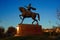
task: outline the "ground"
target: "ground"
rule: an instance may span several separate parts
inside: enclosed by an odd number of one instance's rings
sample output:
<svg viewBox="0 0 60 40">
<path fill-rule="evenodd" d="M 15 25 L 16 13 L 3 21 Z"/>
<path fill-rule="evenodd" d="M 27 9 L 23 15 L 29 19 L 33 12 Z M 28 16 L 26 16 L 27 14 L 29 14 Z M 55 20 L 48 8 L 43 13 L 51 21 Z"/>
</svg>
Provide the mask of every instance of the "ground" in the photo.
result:
<svg viewBox="0 0 60 40">
<path fill-rule="evenodd" d="M 16 36 L 12 37 L 9 37 L 1 39 L 0 40 L 59 40 L 60 38 L 58 36 L 59 39 L 56 38 L 51 36 L 52 37 L 42 36 L 27 36 L 23 37 L 19 36 L 14 37 Z"/>
</svg>

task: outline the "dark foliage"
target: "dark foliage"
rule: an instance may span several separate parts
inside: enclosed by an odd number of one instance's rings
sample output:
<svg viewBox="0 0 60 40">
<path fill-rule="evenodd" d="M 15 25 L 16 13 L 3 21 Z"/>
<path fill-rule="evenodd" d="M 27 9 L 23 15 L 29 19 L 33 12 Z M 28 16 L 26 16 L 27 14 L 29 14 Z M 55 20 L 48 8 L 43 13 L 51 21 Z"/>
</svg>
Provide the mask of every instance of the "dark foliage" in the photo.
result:
<svg viewBox="0 0 60 40">
<path fill-rule="evenodd" d="M 3 27 L 1 25 L 0 28 L 0 38 L 4 38 L 4 33 L 5 31 Z"/>
<path fill-rule="evenodd" d="M 10 26 L 7 31 L 6 34 L 7 37 L 14 36 L 16 33 L 16 28 L 15 28 L 12 26 Z"/>
</svg>

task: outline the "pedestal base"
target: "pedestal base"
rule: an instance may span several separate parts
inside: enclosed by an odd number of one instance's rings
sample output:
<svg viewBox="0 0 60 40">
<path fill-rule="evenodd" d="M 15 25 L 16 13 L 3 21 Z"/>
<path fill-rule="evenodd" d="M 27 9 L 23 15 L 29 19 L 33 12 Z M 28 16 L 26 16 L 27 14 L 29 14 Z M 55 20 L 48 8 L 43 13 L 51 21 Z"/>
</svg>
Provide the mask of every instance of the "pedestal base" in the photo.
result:
<svg viewBox="0 0 60 40">
<path fill-rule="evenodd" d="M 42 26 L 40 25 L 28 24 L 18 24 L 19 31 L 18 29 L 17 35 L 24 36 L 28 36 L 37 35 L 41 35 L 42 33 Z"/>
</svg>

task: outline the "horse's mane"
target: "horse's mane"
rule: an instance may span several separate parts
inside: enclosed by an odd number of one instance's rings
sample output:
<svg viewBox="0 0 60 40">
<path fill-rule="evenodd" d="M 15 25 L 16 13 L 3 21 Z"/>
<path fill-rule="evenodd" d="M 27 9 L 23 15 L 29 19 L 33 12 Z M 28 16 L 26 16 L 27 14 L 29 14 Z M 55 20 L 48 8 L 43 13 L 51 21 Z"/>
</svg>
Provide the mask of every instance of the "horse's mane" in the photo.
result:
<svg viewBox="0 0 60 40">
<path fill-rule="evenodd" d="M 26 12 L 27 9 L 23 7 L 19 7 L 19 10 L 23 11 L 20 9 L 24 9 Z"/>
</svg>

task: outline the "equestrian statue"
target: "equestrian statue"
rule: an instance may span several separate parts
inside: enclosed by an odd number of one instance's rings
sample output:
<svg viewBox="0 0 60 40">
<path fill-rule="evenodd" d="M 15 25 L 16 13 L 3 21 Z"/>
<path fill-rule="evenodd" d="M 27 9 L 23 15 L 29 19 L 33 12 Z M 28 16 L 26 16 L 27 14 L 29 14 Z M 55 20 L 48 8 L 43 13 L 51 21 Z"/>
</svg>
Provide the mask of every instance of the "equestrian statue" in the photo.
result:
<svg viewBox="0 0 60 40">
<path fill-rule="evenodd" d="M 32 18 L 33 20 L 32 24 L 36 21 L 38 25 L 38 21 L 39 20 L 40 22 L 40 15 L 37 13 L 30 11 L 32 10 L 30 9 L 35 10 L 37 9 L 30 6 L 32 5 L 30 3 L 26 8 L 22 7 L 19 7 L 19 9 L 22 14 L 19 15 L 20 19 L 22 19 L 22 20 L 20 24 L 22 24 L 25 18 Z M 37 21 L 36 17 L 38 16 L 38 20 Z M 24 18 L 22 18 L 22 17 L 23 17 Z"/>
</svg>

